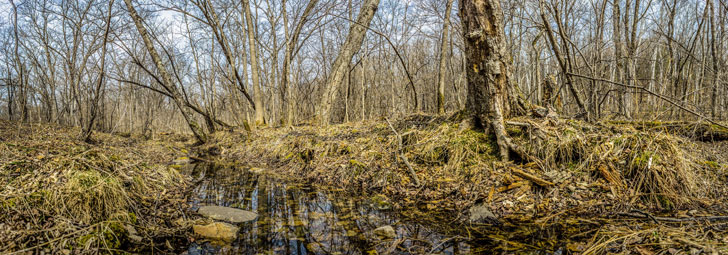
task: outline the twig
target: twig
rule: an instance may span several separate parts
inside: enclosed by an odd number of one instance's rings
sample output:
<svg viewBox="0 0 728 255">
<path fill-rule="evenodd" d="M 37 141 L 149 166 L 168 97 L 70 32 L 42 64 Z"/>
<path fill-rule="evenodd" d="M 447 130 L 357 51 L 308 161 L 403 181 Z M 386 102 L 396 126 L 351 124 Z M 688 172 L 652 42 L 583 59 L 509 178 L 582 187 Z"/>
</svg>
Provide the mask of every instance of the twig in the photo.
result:
<svg viewBox="0 0 728 255">
<path fill-rule="evenodd" d="M 697 112 L 679 104 L 667 97 L 640 86 L 629 85 L 605 79 L 591 77 L 573 73 L 567 73 L 567 75 L 591 80 L 604 82 L 628 88 L 636 89 L 641 90 L 647 93 L 657 97 L 683 110 L 711 123 L 712 124 L 728 129 L 728 127 L 713 120 Z"/>
<path fill-rule="evenodd" d="M 39 248 L 52 243 L 77 234 L 83 231 L 87 230 L 103 223 L 107 222 L 109 221 L 104 221 L 89 226 L 85 228 L 66 234 L 54 239 L 44 243 L 31 247 L 21 250 L 16 251 L 9 254 L 19 254 L 23 253 L 27 251 L 30 251 L 34 249 Z"/>
<path fill-rule="evenodd" d="M 728 216 L 715 216 L 693 217 L 679 218 L 654 216 L 648 213 L 638 210 L 633 210 L 628 213 L 619 213 L 620 216 L 630 217 L 637 218 L 648 218 L 656 223 L 663 222 L 669 222 L 676 223 L 685 222 L 706 221 L 713 222 L 724 221 L 728 221 Z"/>
<path fill-rule="evenodd" d="M 389 126 L 398 138 L 398 150 L 397 154 L 399 154 L 399 158 L 405 163 L 408 168 L 410 174 L 413 178 L 417 186 L 421 186 L 420 180 L 419 179 L 410 163 L 408 161 L 406 157 L 402 154 L 403 146 L 403 141 L 401 136 L 395 129 L 391 123 L 388 119 L 389 118 L 385 118 L 385 119 Z"/>
<path fill-rule="evenodd" d="M 523 178 L 532 182 L 542 187 L 547 187 L 552 186 L 555 184 L 551 182 L 536 176 L 532 174 L 528 173 L 523 170 L 513 167 L 511 167 L 511 171 L 517 176 Z"/>
<path fill-rule="evenodd" d="M 465 239 L 465 238 L 458 235 L 456 236 L 452 236 L 454 237 L 447 238 L 443 240 L 438 244 L 434 246 L 433 247 L 428 253 L 429 254 L 434 254 L 435 250 L 446 243 L 452 240 L 460 238 L 461 239 Z"/>
</svg>

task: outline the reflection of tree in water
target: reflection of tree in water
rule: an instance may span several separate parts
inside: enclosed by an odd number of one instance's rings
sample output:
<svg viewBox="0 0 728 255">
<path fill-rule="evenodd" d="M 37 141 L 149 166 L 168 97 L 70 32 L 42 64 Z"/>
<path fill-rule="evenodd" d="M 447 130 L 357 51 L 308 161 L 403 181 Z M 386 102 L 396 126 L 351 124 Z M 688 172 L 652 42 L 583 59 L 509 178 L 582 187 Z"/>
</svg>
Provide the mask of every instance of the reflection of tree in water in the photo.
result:
<svg viewBox="0 0 728 255">
<path fill-rule="evenodd" d="M 389 214 L 378 211 L 371 207 L 366 199 L 350 199 L 345 197 L 338 199 L 334 196 L 305 187 L 291 185 L 264 175 L 255 174 L 245 170 L 204 164 L 198 164 L 191 172 L 193 177 L 199 181 L 190 198 L 190 202 L 195 206 L 210 205 L 228 206 L 256 212 L 260 215 L 256 222 L 242 224 L 239 238 L 228 248 L 216 251 L 222 253 L 267 253 L 272 252 L 278 254 L 365 254 L 374 249 L 380 253 L 388 251 L 395 253 L 429 252 L 431 248 L 436 253 L 458 254 L 459 242 L 440 242 L 447 238 L 422 225 L 401 223 Z M 398 234 L 398 240 L 381 240 L 372 234 L 372 230 L 383 225 L 394 225 Z"/>
</svg>

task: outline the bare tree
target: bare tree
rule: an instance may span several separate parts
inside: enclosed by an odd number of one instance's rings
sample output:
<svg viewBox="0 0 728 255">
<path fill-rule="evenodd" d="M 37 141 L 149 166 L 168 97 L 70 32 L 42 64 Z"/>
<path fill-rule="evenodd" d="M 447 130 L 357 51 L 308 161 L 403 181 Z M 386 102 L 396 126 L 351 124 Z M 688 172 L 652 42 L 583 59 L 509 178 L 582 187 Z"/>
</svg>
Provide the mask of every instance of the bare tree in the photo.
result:
<svg viewBox="0 0 728 255">
<path fill-rule="evenodd" d="M 250 58 L 253 87 L 253 97 L 255 108 L 255 125 L 265 125 L 262 90 L 260 85 L 259 70 L 258 53 L 257 49 L 255 21 L 253 19 L 251 12 L 250 5 L 248 0 L 242 0 L 242 6 L 245 17 L 247 28 L 247 33 L 250 52 Z"/>
<path fill-rule="evenodd" d="M 100 70 L 95 89 L 93 91 L 93 98 L 90 104 L 90 116 L 88 121 L 83 128 L 81 135 L 81 139 L 87 142 L 91 142 L 91 138 L 92 130 L 98 115 L 99 115 L 98 109 L 102 91 L 102 87 L 105 82 L 105 71 L 106 63 L 107 45 L 110 31 L 111 27 L 112 9 L 114 0 L 110 0 L 108 4 L 108 12 L 106 20 L 105 27 L 101 49 L 102 51 L 100 58 Z"/>
<path fill-rule="evenodd" d="M 141 16 L 137 13 L 130 0 L 124 0 L 129 14 L 133 20 L 139 34 L 142 38 L 146 48 L 153 60 L 162 78 L 161 84 L 173 99 L 176 106 L 182 114 L 190 129 L 193 133 L 198 142 L 203 143 L 206 141 L 206 135 L 196 122 L 194 118 L 193 114 L 183 101 L 182 96 L 180 92 L 175 85 L 172 79 L 156 49 L 155 49 L 150 36 L 145 27 Z"/>
<path fill-rule="evenodd" d="M 349 63 L 355 53 L 359 51 L 368 27 L 378 8 L 380 0 L 366 0 L 362 6 L 356 22 L 352 23 L 348 35 L 333 64 L 331 73 L 328 77 L 323 89 L 324 89 L 318 113 L 319 123 L 326 126 L 330 123 L 332 103 L 336 98 L 335 94 L 338 90 L 338 87 L 341 83 L 345 74 L 348 70 Z"/>
<path fill-rule="evenodd" d="M 439 114 L 443 114 L 444 112 L 445 89 L 446 77 L 445 78 L 446 72 L 447 56 L 449 51 L 448 48 L 449 33 L 450 27 L 450 15 L 452 10 L 453 0 L 447 0 L 445 11 L 445 17 L 443 23 L 441 44 L 440 45 L 440 57 L 438 77 L 437 102 L 437 110 Z"/>
</svg>

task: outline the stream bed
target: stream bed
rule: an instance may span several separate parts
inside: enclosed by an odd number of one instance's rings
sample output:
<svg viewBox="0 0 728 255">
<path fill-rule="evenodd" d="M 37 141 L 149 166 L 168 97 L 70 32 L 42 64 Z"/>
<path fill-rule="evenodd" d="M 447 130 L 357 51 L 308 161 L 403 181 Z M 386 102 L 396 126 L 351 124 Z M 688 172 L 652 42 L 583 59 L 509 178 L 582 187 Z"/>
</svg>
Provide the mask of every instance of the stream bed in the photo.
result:
<svg viewBox="0 0 728 255">
<path fill-rule="evenodd" d="M 356 198 L 337 196 L 332 192 L 319 190 L 303 184 L 287 182 L 265 174 L 255 173 L 246 168 L 223 167 L 212 164 L 196 164 L 188 167 L 185 171 L 197 181 L 187 201 L 194 208 L 213 205 L 231 207 L 255 212 L 259 215 L 256 221 L 239 224 L 240 229 L 237 239 L 228 245 L 214 245 L 208 242 L 200 241 L 193 242 L 188 248 L 186 253 L 190 255 L 203 254 L 458 254 L 468 254 L 472 252 L 471 245 L 459 237 L 446 235 L 426 226 L 401 220 L 396 214 L 388 209 L 386 203 L 374 202 L 368 198 Z M 389 225 L 395 230 L 396 238 L 384 238 L 374 233 L 374 229 Z"/>
</svg>

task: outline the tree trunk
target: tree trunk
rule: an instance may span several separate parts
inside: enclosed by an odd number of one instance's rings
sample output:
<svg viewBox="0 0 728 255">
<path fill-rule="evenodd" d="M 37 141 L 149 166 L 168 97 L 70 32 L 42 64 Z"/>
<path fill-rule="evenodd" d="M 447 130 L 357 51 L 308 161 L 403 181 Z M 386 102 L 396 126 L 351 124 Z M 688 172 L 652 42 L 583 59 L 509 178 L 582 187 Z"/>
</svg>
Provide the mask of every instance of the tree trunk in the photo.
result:
<svg viewBox="0 0 728 255">
<path fill-rule="evenodd" d="M 286 48 L 281 77 L 282 80 L 281 87 L 285 92 L 285 98 L 287 102 L 286 110 L 287 114 L 285 124 L 288 126 L 292 126 L 294 121 L 295 101 L 293 94 L 293 86 L 289 85 L 289 79 L 288 77 L 291 63 L 296 54 L 298 42 L 303 27 L 307 22 L 311 15 L 318 1 L 319 0 L 310 0 L 303 13 L 300 20 L 296 25 L 293 32 L 290 37 L 286 31 Z M 287 31 L 287 16 L 284 12 L 284 26 Z"/>
<path fill-rule="evenodd" d="M 621 39 L 622 35 L 622 28 L 620 20 L 621 14 L 620 8 L 618 0 L 614 0 L 612 5 L 613 17 L 613 33 L 612 33 L 614 44 L 615 66 L 615 81 L 621 84 L 623 80 L 623 76 L 624 66 L 622 57 L 623 55 L 624 47 Z M 628 112 L 626 106 L 626 98 L 627 90 L 623 87 L 617 87 L 618 93 L 618 111 L 626 117 L 628 116 Z"/>
<path fill-rule="evenodd" d="M 440 115 L 444 113 L 444 106 L 446 74 L 447 63 L 448 53 L 449 52 L 448 48 L 449 32 L 450 18 L 453 2 L 453 0 L 447 0 L 445 16 L 443 23 L 443 29 L 441 41 L 440 53 L 440 57 L 438 77 L 437 104 L 437 111 Z"/>
<path fill-rule="evenodd" d="M 505 41 L 503 17 L 499 0 L 460 0 L 460 11 L 464 35 L 467 66 L 468 92 L 466 109 L 473 117 L 476 122 L 481 124 L 485 127 L 490 126 L 496 137 L 500 155 L 503 160 L 508 160 L 509 152 L 513 145 L 505 130 L 504 118 L 511 115 L 511 104 L 517 99 L 510 96 L 514 86 L 509 83 L 509 60 Z"/>
<path fill-rule="evenodd" d="M 710 48 L 712 60 L 713 77 L 711 87 L 711 117 L 716 119 L 717 115 L 717 102 L 718 80 L 720 72 L 718 61 L 719 61 L 717 53 L 716 40 L 716 30 L 715 28 L 716 24 L 715 13 L 713 5 L 713 0 L 708 0 L 707 2 L 709 10 L 710 20 Z"/>
<path fill-rule="evenodd" d="M 141 16 L 137 13 L 130 0 L 124 0 L 130 15 L 144 43 L 162 78 L 163 84 L 162 84 L 169 93 L 175 104 L 182 114 L 189 127 L 198 141 L 198 142 L 202 143 L 206 142 L 206 136 L 204 132 L 194 120 L 194 117 L 192 111 L 186 107 L 180 92 L 174 84 L 172 79 L 156 49 L 155 49 L 149 34 L 144 26 Z"/>
<path fill-rule="evenodd" d="M 265 124 L 264 113 L 265 109 L 263 106 L 263 99 L 262 90 L 260 86 L 258 55 L 255 37 L 256 35 L 255 22 L 252 18 L 249 1 L 247 0 L 243 0 L 242 3 L 244 10 L 245 18 L 248 32 L 247 34 L 249 43 L 250 51 L 251 70 L 253 86 L 253 97 L 255 112 L 254 122 L 256 126 Z"/>
<path fill-rule="evenodd" d="M 256 104 L 249 94 L 246 88 L 246 82 L 240 77 L 236 63 L 235 65 L 235 60 L 229 45 L 228 44 L 228 39 L 224 32 L 223 28 L 219 21 L 219 19 L 213 8 L 212 3 L 208 0 L 207 0 L 197 6 L 201 9 L 200 10 L 208 21 L 208 24 L 212 30 L 216 40 L 220 46 L 227 62 L 230 67 L 234 77 L 238 84 L 239 90 L 246 98 L 253 108 L 256 109 L 261 106 Z"/>
<path fill-rule="evenodd" d="M 348 70 L 348 65 L 355 53 L 359 51 L 367 31 L 367 29 L 377 10 L 380 0 L 366 0 L 362 7 L 355 23 L 351 25 L 349 33 L 346 40 L 333 64 L 331 73 L 327 79 L 318 112 L 319 123 L 325 126 L 329 125 L 331 117 L 331 110 L 333 101 L 335 101 L 339 86 L 343 80 L 345 74 Z"/>
<path fill-rule="evenodd" d="M 102 50 L 100 64 L 100 72 L 99 76 L 94 93 L 93 99 L 90 106 L 90 114 L 88 122 L 83 128 L 81 136 L 81 139 L 86 142 L 91 142 L 91 138 L 92 130 L 98 115 L 99 101 L 101 97 L 102 89 L 103 84 L 104 84 L 106 60 L 108 37 L 110 32 L 112 13 L 112 9 L 114 0 L 110 0 L 108 6 L 108 12 L 102 45 L 101 44 Z"/>
</svg>

